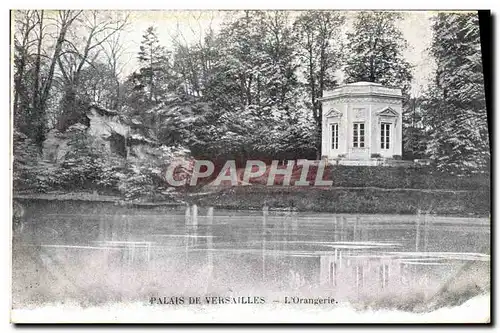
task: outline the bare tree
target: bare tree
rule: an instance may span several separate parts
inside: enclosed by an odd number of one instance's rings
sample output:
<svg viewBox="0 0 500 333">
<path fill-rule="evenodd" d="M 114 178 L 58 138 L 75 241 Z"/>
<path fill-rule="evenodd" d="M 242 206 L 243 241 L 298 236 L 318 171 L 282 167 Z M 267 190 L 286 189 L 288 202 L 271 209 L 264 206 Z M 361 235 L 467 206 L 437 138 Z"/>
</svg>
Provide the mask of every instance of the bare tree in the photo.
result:
<svg viewBox="0 0 500 333">
<path fill-rule="evenodd" d="M 121 21 L 115 21 L 117 31 L 101 45 L 102 50 L 104 53 L 106 58 L 106 62 L 112 72 L 115 85 L 115 94 L 116 98 L 112 107 L 113 109 L 120 110 L 122 106 L 121 89 L 121 83 L 120 81 L 125 67 L 130 61 L 130 59 L 126 60 L 123 59 L 126 49 L 121 37 L 121 30 L 126 28 L 129 16 L 128 15 Z M 121 24 L 125 23 L 125 25 Z"/>
<path fill-rule="evenodd" d="M 27 9 L 26 11 L 20 12 L 15 19 L 16 29 L 17 34 L 14 35 L 14 51 L 15 59 L 14 64 L 15 68 L 14 83 L 14 102 L 13 100 L 14 113 L 17 117 L 19 113 L 19 108 L 20 98 L 23 99 L 22 103 L 29 104 L 26 88 L 25 71 L 28 64 L 31 46 L 37 41 L 30 39 L 33 31 L 37 27 L 36 12 Z"/>
<path fill-rule="evenodd" d="M 202 22 L 202 12 L 193 12 L 190 17 L 191 19 L 187 25 L 193 37 L 190 43 L 182 31 L 188 29 L 181 29 L 180 24 L 185 24 L 185 20 L 177 19 L 177 28 L 171 36 L 172 43 L 175 50 L 174 59 L 175 70 L 182 79 L 186 94 L 191 94 L 195 96 L 201 96 L 211 70 L 214 64 L 216 51 L 215 32 L 212 27 L 214 17 L 214 13 L 210 11 L 210 18 L 207 26 L 203 29 Z"/>
<path fill-rule="evenodd" d="M 62 45 L 63 50 L 57 60 L 58 67 L 64 86 L 64 95 L 61 104 L 63 114 L 69 115 L 70 120 L 81 115 L 81 101 L 77 97 L 82 71 L 89 66 L 93 66 L 102 51 L 102 46 L 116 34 L 122 30 L 127 23 L 127 18 L 123 18 L 119 16 L 113 16 L 111 12 L 94 11 L 84 11 L 78 19 L 76 23 L 68 34 L 63 40 Z M 58 128 L 64 130 L 68 124 L 66 116 L 60 118 Z"/>
<path fill-rule="evenodd" d="M 113 17 L 107 12 L 103 13 L 99 11 L 85 11 L 72 32 L 72 39 L 66 37 L 63 43 L 64 47 L 64 51 L 58 59 L 59 68 L 64 79 L 70 88 L 77 85 L 80 74 L 85 64 L 92 65 L 99 55 L 102 50 L 102 45 L 124 28 L 127 23 L 127 18 Z"/>
<path fill-rule="evenodd" d="M 39 11 L 20 11 L 14 13 L 15 17 L 19 17 L 21 39 L 17 41 L 15 52 L 16 64 L 14 110 L 19 113 L 19 99 L 23 91 L 28 89 L 30 94 L 23 106 L 27 125 L 30 129 L 29 133 L 40 148 L 44 140 L 47 124 L 46 109 L 54 79 L 56 64 L 61 54 L 63 44 L 69 28 L 83 11 L 56 11 L 47 15 L 44 11 Z M 50 48 L 51 52 L 45 47 L 49 39 L 52 43 Z M 49 34 L 47 30 L 52 30 L 53 35 Z"/>
</svg>

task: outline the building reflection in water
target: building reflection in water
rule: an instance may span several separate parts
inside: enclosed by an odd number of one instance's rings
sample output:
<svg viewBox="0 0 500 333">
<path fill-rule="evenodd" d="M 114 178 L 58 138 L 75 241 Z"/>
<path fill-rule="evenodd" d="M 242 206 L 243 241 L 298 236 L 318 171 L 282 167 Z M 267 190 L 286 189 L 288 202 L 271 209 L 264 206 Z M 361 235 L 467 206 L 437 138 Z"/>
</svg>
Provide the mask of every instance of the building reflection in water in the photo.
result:
<svg viewBox="0 0 500 333">
<path fill-rule="evenodd" d="M 193 205 L 185 208 L 184 214 L 157 215 L 117 215 L 97 220 L 95 237 L 90 244 L 72 245 L 54 244 L 51 251 L 61 251 L 53 257 L 60 256 L 68 248 L 95 253 L 95 249 L 103 249 L 110 270 L 120 270 L 123 284 L 138 272 L 142 274 L 140 278 L 156 277 L 160 280 L 166 275 L 181 276 L 180 284 L 189 282 L 202 288 L 199 292 L 208 293 L 225 288 L 240 291 L 263 288 L 267 290 L 307 292 L 313 290 L 338 294 L 361 296 L 382 293 L 397 293 L 405 289 L 421 288 L 426 290 L 432 285 L 441 283 L 467 260 L 489 260 L 489 256 L 471 253 L 449 252 L 428 252 L 429 248 L 436 249 L 438 240 L 434 237 L 434 243 L 430 242 L 434 226 L 426 216 L 417 216 L 405 224 L 388 221 L 373 223 L 374 217 L 346 215 L 300 216 L 292 209 L 270 212 L 266 205 L 261 212 L 245 215 L 222 212 L 230 215 L 216 215 L 212 207 L 199 207 Z"/>
<path fill-rule="evenodd" d="M 300 217 L 303 229 L 299 230 L 299 218 L 296 211 L 288 209 L 270 215 L 268 206 L 263 207 L 261 216 L 238 216 L 232 217 L 234 223 L 218 225 L 226 230 L 217 234 L 213 207 L 203 208 L 204 215 L 199 215 L 199 209 L 195 204 L 184 209 L 184 235 L 162 235 L 171 237 L 153 240 L 154 230 L 140 239 L 134 239 L 133 216 L 117 216 L 110 221 L 99 223 L 99 241 L 103 246 L 121 248 L 122 263 L 129 265 L 154 262 L 155 247 L 162 248 L 166 247 L 177 248 L 182 245 L 184 249 L 184 264 L 187 272 L 195 266 L 203 266 L 208 280 L 208 289 L 217 272 L 218 261 L 228 259 L 234 252 L 245 250 L 249 256 L 259 253 L 261 281 L 269 285 L 279 285 L 294 288 L 299 288 L 305 285 L 314 285 L 329 289 L 384 290 L 401 288 L 423 283 L 442 267 L 450 266 L 452 262 L 445 256 L 426 255 L 431 224 L 424 216 L 417 216 L 415 224 L 414 251 L 410 248 L 403 249 L 401 244 L 371 239 L 371 226 L 365 223 L 360 216 L 348 216 L 334 215 L 327 227 L 316 225 L 314 220 L 307 217 Z M 237 225 L 238 219 L 245 223 L 248 219 L 257 222 L 251 225 L 251 231 Z M 260 249 L 250 245 L 260 243 Z M 214 242 L 214 237 L 218 237 L 223 240 Z M 254 235 L 253 244 L 249 239 Z M 260 233 L 258 224 L 260 218 Z"/>
</svg>

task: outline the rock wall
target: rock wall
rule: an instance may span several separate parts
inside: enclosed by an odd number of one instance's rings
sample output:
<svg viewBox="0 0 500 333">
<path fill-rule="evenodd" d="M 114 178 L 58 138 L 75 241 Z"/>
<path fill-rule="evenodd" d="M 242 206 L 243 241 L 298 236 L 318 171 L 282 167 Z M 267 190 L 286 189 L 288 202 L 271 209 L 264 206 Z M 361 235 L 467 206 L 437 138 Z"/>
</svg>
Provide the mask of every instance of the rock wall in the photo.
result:
<svg viewBox="0 0 500 333">
<path fill-rule="evenodd" d="M 68 143 L 71 133 L 71 129 L 75 129 L 86 130 L 87 134 L 91 136 L 95 139 L 95 143 L 111 153 L 116 153 L 122 156 L 126 156 L 126 139 L 130 134 L 130 127 L 121 122 L 118 115 L 110 114 L 104 114 L 94 107 L 91 107 L 86 115 L 89 122 L 88 126 L 80 123 L 74 124 L 64 132 L 54 129 L 47 133 L 43 146 L 43 159 L 48 162 L 57 163 L 61 162 L 68 151 Z"/>
</svg>

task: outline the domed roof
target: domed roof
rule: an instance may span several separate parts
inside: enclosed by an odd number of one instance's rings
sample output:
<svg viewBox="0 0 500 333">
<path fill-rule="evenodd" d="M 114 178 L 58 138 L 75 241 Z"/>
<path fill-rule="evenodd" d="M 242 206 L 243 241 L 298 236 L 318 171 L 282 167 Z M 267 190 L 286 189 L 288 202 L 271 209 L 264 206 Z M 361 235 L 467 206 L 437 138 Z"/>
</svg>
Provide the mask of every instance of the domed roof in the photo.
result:
<svg viewBox="0 0 500 333">
<path fill-rule="evenodd" d="M 402 94 L 401 89 L 396 87 L 384 86 L 383 84 L 379 83 L 364 81 L 359 81 L 352 83 L 346 84 L 336 87 L 329 91 L 325 91 L 323 97 L 318 100 L 322 101 L 329 100 L 346 97 L 353 98 L 371 96 L 375 96 L 387 98 L 395 98 L 402 99 Z"/>
</svg>

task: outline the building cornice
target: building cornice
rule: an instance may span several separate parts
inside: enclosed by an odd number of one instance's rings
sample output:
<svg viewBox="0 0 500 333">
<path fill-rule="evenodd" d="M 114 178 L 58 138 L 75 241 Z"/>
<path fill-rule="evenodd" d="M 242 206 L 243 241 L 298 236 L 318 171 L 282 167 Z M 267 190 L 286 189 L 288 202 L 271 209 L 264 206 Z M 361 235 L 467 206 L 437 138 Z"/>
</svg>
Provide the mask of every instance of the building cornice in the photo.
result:
<svg viewBox="0 0 500 333">
<path fill-rule="evenodd" d="M 325 101 L 338 99 L 345 98 L 351 99 L 356 98 L 380 98 L 384 99 L 386 98 L 398 100 L 402 100 L 404 96 L 391 94 L 377 93 L 373 93 L 367 92 L 365 93 L 343 93 L 332 95 L 327 96 L 320 98 L 316 99 L 321 102 Z"/>
</svg>

